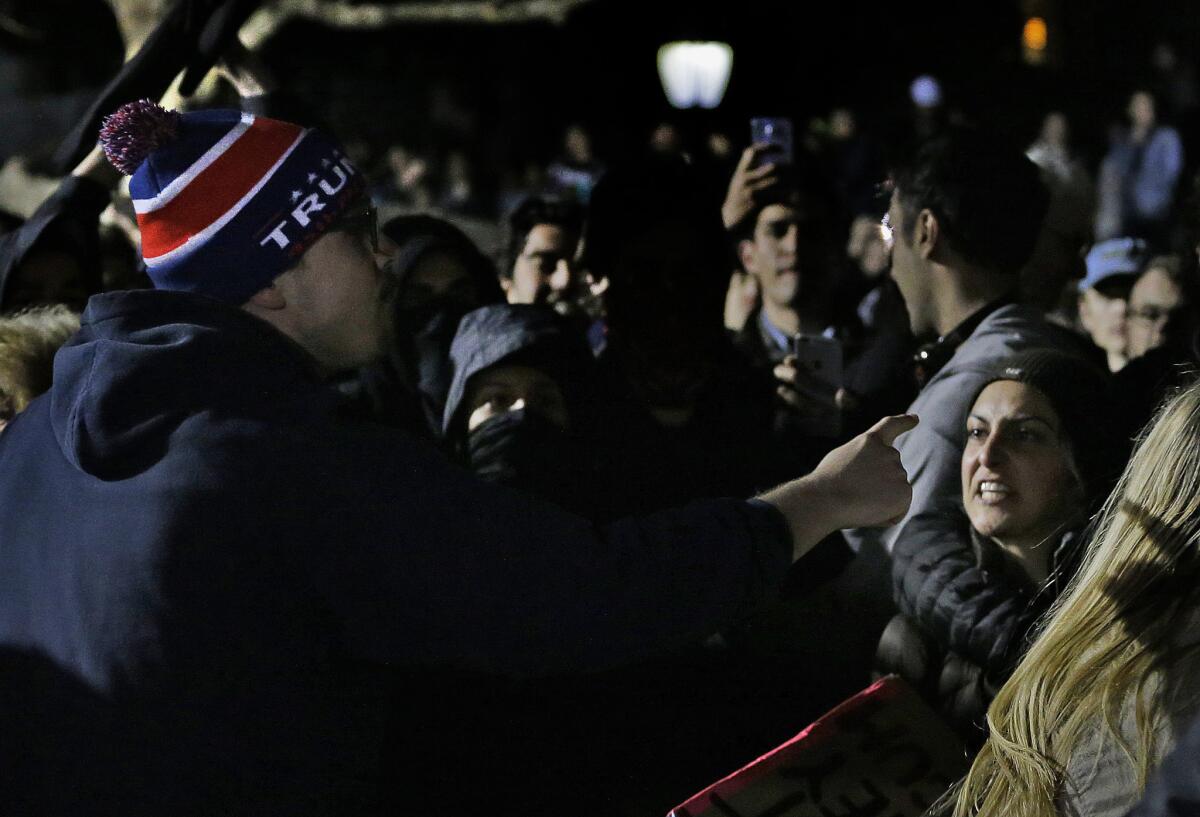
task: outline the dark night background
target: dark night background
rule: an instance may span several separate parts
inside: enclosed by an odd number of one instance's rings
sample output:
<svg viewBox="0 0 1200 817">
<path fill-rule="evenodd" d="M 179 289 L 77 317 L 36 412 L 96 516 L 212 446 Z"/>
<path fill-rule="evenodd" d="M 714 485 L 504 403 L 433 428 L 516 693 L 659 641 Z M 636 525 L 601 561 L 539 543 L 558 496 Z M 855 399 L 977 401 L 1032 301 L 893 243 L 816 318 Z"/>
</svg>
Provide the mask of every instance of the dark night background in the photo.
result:
<svg viewBox="0 0 1200 817">
<path fill-rule="evenodd" d="M 287 25 L 267 48 L 267 55 L 310 101 L 351 119 L 373 138 L 428 139 L 423 115 L 431 82 L 445 82 L 495 137 L 493 149 L 539 154 L 554 151 L 562 126 L 576 118 L 594 132 L 601 155 L 618 153 L 643 142 L 660 119 L 688 120 L 667 108 L 657 76 L 654 57 L 660 44 L 675 39 L 720 38 L 734 46 L 734 66 L 728 93 L 718 111 L 695 116 L 743 141 L 750 115 L 792 115 L 799 123 L 838 104 L 851 104 L 870 126 L 886 129 L 905 109 L 908 85 L 917 74 L 932 73 L 944 83 L 948 103 L 1025 139 L 1032 138 L 1046 108 L 1060 105 L 1072 116 L 1081 145 L 1089 154 L 1102 151 L 1104 122 L 1120 116 L 1129 88 L 1145 77 L 1151 48 L 1164 35 L 1183 47 L 1200 28 L 1200 7 L 1182 1 L 1134 3 L 1109 1 L 1063 4 L 1050 15 L 1052 64 L 1034 69 L 1021 63 L 1020 36 L 1025 15 L 1019 3 L 924 2 L 919 10 L 908 4 L 738 2 L 701 12 L 696 3 L 601 0 L 576 10 L 564 26 L 407 26 L 372 32 L 333 32 L 303 21 Z"/>
<path fill-rule="evenodd" d="M 553 157 L 567 123 L 580 121 L 593 133 L 599 157 L 610 161 L 643 144 L 658 122 L 674 121 L 687 135 L 720 130 L 742 145 L 751 115 L 790 115 L 802 124 L 836 105 L 851 105 L 866 128 L 885 141 L 904 131 L 908 85 L 917 74 L 930 73 L 942 81 L 948 106 L 1028 143 L 1048 108 L 1064 109 L 1071 118 L 1076 146 L 1094 163 L 1105 149 L 1105 125 L 1120 118 L 1129 89 L 1148 76 L 1150 53 L 1158 40 L 1172 41 L 1184 62 L 1200 28 L 1200 6 L 1181 0 L 1058 2 L 939 2 L 907 4 L 741 2 L 713 4 L 597 0 L 574 9 L 564 25 L 405 24 L 374 30 L 336 30 L 305 20 L 289 20 L 262 48 L 286 87 L 337 127 L 345 140 L 362 139 L 377 152 L 396 141 L 430 154 L 460 146 L 480 168 Z M 0 146 L 4 154 L 50 149 L 70 122 L 70 114 L 30 113 L 29 100 L 99 86 L 120 64 L 119 38 L 110 11 L 98 0 L 4 0 L 0 15 L 31 23 L 49 33 L 32 46 L 0 31 L 0 88 L 8 135 Z M 720 38 L 734 46 L 734 66 L 727 96 L 716 112 L 671 112 L 656 74 L 655 51 L 668 40 Z M 1046 18 L 1051 29 L 1047 64 L 1033 68 L 1021 60 L 1022 21 L 1032 13 Z M 432 91 L 440 87 L 467 119 L 448 129 L 430 115 Z M 43 120 L 34 127 L 16 120 L 32 116 Z"/>
</svg>

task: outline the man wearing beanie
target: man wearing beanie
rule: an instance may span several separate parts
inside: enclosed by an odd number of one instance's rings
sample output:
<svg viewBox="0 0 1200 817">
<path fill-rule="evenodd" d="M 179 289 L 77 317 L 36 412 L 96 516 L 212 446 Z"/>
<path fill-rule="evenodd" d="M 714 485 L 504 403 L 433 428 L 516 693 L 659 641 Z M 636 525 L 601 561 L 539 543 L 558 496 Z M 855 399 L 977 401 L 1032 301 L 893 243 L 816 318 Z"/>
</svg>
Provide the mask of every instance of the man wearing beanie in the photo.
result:
<svg viewBox="0 0 1200 817">
<path fill-rule="evenodd" d="M 373 220 L 362 195 L 362 179 L 334 141 L 289 123 L 222 110 L 179 114 L 135 102 L 108 118 L 101 136 L 111 162 L 129 173 L 153 290 L 107 293 L 90 300 L 79 332 L 56 357 L 52 389 L 14 418 L 0 437 L 0 733 L 7 809 L 36 814 L 354 814 L 428 811 L 397 757 L 383 769 L 385 743 L 403 755 L 405 718 L 392 674 L 404 666 L 438 664 L 510 674 L 581 671 L 626 661 L 714 631 L 765 596 L 796 558 L 837 527 L 882 523 L 907 508 L 908 485 L 891 440 L 916 421 L 894 417 L 832 454 L 814 473 L 751 501 L 715 500 L 600 529 L 563 511 L 478 482 L 414 440 L 387 429 L 339 426 L 323 375 L 376 358 L 388 332 L 387 281 L 372 259 Z"/>
</svg>

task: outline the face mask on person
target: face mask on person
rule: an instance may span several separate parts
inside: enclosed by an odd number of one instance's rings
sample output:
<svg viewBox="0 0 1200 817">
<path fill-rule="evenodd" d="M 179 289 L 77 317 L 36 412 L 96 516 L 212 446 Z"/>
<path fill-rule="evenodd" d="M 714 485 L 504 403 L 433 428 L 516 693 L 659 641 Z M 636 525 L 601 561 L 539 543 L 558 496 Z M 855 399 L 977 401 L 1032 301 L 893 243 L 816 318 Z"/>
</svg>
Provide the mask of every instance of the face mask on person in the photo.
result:
<svg viewBox="0 0 1200 817">
<path fill-rule="evenodd" d="M 586 513 L 588 477 L 587 459 L 578 440 L 538 413 L 520 409 L 501 413 L 486 420 L 468 434 L 465 451 L 468 466 L 476 475 L 485 481 L 523 490 L 565 508 Z"/>
</svg>

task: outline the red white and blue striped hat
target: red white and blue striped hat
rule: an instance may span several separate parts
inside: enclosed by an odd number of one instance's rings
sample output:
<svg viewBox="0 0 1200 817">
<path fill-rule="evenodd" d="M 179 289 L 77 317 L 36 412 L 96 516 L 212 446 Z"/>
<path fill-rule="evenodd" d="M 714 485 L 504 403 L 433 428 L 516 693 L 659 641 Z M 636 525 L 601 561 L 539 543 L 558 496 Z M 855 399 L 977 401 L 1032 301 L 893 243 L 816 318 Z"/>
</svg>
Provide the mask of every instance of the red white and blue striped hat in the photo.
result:
<svg viewBox="0 0 1200 817">
<path fill-rule="evenodd" d="M 240 305 L 288 269 L 365 189 L 364 180 L 335 142 L 315 130 L 234 110 L 169 111 L 146 100 L 125 105 L 106 119 L 101 130 L 101 142 L 112 165 L 131 176 L 130 191 L 142 237 L 142 255 L 155 288 L 196 292 Z"/>
</svg>

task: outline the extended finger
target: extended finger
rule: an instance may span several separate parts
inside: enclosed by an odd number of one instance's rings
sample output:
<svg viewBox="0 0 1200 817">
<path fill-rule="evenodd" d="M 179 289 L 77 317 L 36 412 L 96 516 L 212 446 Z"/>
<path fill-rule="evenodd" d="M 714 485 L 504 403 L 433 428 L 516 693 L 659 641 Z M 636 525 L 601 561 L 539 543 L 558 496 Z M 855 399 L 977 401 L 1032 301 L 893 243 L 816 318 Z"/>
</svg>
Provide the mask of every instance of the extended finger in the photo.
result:
<svg viewBox="0 0 1200 817">
<path fill-rule="evenodd" d="M 756 168 L 748 169 L 744 174 L 744 178 L 747 182 L 759 180 L 776 173 L 778 171 L 777 164 L 769 163 Z"/>
<path fill-rule="evenodd" d="M 775 177 L 769 177 L 758 181 L 750 182 L 743 186 L 743 190 L 753 194 L 759 193 L 761 191 L 766 190 L 776 185 L 779 180 Z"/>
<path fill-rule="evenodd" d="M 887 417 L 882 419 L 867 432 L 889 446 L 893 444 L 898 436 L 915 428 L 919 422 L 917 415 L 907 414 Z"/>
<path fill-rule="evenodd" d="M 744 174 L 752 165 L 758 153 L 755 145 L 746 148 L 742 153 L 735 170 L 735 176 L 739 174 Z"/>
</svg>

